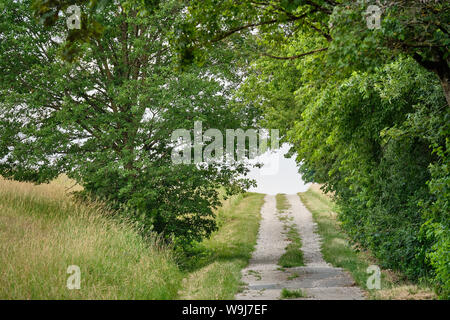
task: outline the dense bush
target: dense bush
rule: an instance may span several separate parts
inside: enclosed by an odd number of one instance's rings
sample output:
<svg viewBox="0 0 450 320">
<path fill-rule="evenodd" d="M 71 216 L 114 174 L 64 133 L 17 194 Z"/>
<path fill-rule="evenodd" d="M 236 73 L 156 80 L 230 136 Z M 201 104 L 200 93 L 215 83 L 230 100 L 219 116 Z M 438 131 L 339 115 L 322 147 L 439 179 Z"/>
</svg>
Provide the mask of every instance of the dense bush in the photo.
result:
<svg viewBox="0 0 450 320">
<path fill-rule="evenodd" d="M 448 178 L 444 162 L 448 160 L 445 141 L 448 137 L 448 125 L 449 111 L 437 79 L 410 60 L 399 59 L 395 62 L 388 64 L 373 73 L 356 73 L 338 85 L 337 90 L 333 85 L 326 89 L 330 93 L 327 97 L 305 106 L 302 119 L 295 125 L 298 135 L 292 137 L 299 155 L 303 157 L 302 171 L 310 174 L 311 180 L 325 183 L 327 189 L 334 192 L 340 208 L 340 217 L 344 228 L 352 238 L 364 247 L 370 249 L 384 267 L 403 271 L 405 275 L 414 280 L 435 277 L 440 290 L 445 290 L 445 282 L 448 287 L 448 252 L 444 246 L 448 237 L 448 196 L 443 187 Z M 310 132 L 311 128 L 316 128 L 326 136 L 324 140 L 317 141 L 313 150 L 309 142 L 316 139 Z M 420 231 L 423 225 L 427 235 Z M 439 155 L 432 147 L 441 151 Z"/>
<path fill-rule="evenodd" d="M 449 173 L 450 159 L 449 151 L 450 143 L 450 118 L 448 112 L 443 119 L 446 124 L 438 131 L 438 135 L 445 139 L 445 146 L 435 144 L 434 152 L 439 156 L 438 163 L 430 165 L 430 170 L 432 178 L 428 183 L 430 190 L 431 196 L 424 206 L 424 216 L 427 220 L 423 227 L 426 238 L 430 240 L 433 244 L 427 255 L 435 273 L 435 280 L 442 298 L 446 299 L 450 299 L 450 206 L 450 171 Z"/>
</svg>

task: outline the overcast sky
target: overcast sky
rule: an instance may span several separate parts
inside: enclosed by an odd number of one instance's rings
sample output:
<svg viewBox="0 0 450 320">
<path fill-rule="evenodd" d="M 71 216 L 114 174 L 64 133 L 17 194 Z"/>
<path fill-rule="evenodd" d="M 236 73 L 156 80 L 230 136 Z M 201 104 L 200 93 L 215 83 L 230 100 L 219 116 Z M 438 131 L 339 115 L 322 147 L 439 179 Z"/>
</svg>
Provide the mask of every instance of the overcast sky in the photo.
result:
<svg viewBox="0 0 450 320">
<path fill-rule="evenodd" d="M 258 158 L 261 162 L 265 164 L 264 168 L 259 169 L 257 168 L 252 169 L 248 177 L 257 181 L 258 185 L 256 188 L 252 188 L 248 191 L 275 195 L 273 194 L 281 193 L 292 194 L 306 191 L 310 184 L 305 184 L 303 181 L 301 176 L 298 172 L 298 168 L 293 158 L 285 158 L 284 155 L 289 151 L 289 145 L 285 144 L 275 153 L 266 153 Z"/>
</svg>

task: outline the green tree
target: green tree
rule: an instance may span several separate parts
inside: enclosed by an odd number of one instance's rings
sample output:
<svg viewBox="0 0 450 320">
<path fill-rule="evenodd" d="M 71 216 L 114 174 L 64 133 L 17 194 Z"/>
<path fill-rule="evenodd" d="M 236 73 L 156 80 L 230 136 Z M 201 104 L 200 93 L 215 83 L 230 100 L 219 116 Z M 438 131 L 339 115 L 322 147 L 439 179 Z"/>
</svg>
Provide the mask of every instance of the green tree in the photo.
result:
<svg viewBox="0 0 450 320">
<path fill-rule="evenodd" d="M 247 126 L 245 117 L 236 115 L 231 109 L 229 92 L 239 83 L 239 61 L 235 60 L 210 64 L 202 68 L 194 66 L 183 72 L 177 71 L 174 51 L 169 41 L 175 27 L 183 23 L 185 6 L 180 1 L 163 1 L 144 17 L 138 15 L 139 1 L 125 1 L 121 4 L 106 3 L 103 10 L 93 12 L 94 18 L 103 26 L 102 37 L 90 37 L 90 41 L 77 43 L 77 59 L 70 63 L 62 61 L 60 52 L 68 48 L 63 44 L 68 32 L 64 20 L 58 20 L 49 28 L 34 21 L 29 1 L 2 2 L 0 32 L 0 175 L 18 180 L 44 183 L 64 172 L 84 186 L 84 195 L 105 200 L 115 209 L 125 212 L 135 220 L 145 233 L 151 230 L 161 233 L 167 238 L 175 236 L 180 243 L 186 244 L 209 235 L 216 227 L 213 210 L 219 203 L 218 188 L 224 186 L 229 193 L 237 192 L 249 186 L 249 181 L 239 177 L 248 170 L 243 164 L 229 165 L 220 163 L 205 165 L 186 164 L 174 165 L 170 157 L 174 146 L 170 136 L 175 129 L 184 128 L 192 131 L 194 120 L 203 121 L 203 127 L 221 129 Z M 226 48 L 217 48 L 216 54 L 226 57 Z"/>
</svg>

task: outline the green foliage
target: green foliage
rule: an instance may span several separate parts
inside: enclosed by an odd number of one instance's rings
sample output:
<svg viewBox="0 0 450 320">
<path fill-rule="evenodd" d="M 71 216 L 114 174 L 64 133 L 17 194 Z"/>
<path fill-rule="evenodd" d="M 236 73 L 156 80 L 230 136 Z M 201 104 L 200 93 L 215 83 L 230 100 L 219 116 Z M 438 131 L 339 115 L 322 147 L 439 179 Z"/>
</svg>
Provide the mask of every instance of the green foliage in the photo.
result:
<svg viewBox="0 0 450 320">
<path fill-rule="evenodd" d="M 322 65 L 322 71 L 329 67 L 336 68 L 335 74 L 346 76 L 356 69 L 363 70 L 370 69 L 403 53 L 415 59 L 420 65 L 438 76 L 447 99 L 450 105 L 450 68 L 448 64 L 448 49 L 450 42 L 448 27 L 450 9 L 449 1 L 429 1 L 389 0 L 382 3 L 373 1 L 322 1 L 318 0 L 298 1 L 271 0 L 263 2 L 206 1 L 192 1 L 189 13 L 189 32 L 181 33 L 189 36 L 180 38 L 191 41 L 187 47 L 193 55 L 202 51 L 218 41 L 240 34 L 245 39 L 255 39 L 255 49 L 264 55 L 283 60 L 289 60 L 312 55 L 320 57 L 323 52 L 327 52 L 327 58 Z M 378 29 L 369 28 L 367 22 L 369 15 L 366 11 L 371 4 L 377 4 L 381 10 L 380 24 Z M 251 35 L 248 30 L 257 28 L 258 33 Z M 301 37 L 308 39 L 302 45 L 298 45 Z"/>
<path fill-rule="evenodd" d="M 233 113 L 230 92 L 240 81 L 239 63 L 220 46 L 210 54 L 224 56 L 228 63 L 212 63 L 202 68 L 194 66 L 181 72 L 177 70 L 176 53 L 169 43 L 175 29 L 183 23 L 185 6 L 179 1 L 163 1 L 143 17 L 139 16 L 142 1 L 122 1 L 120 7 L 110 2 L 103 4 L 103 9 L 92 11 L 95 20 L 104 27 L 101 38 L 90 37 L 88 42 L 80 42 L 83 50 L 71 64 L 60 59 L 60 51 L 67 34 L 65 20 L 54 20 L 49 28 L 34 22 L 29 1 L 7 2 L 2 9 L 0 56 L 0 175 L 22 181 L 47 182 L 64 172 L 84 187 L 83 196 L 106 200 L 117 212 L 133 219 L 144 234 L 153 231 L 161 233 L 167 240 L 175 238 L 180 245 L 186 246 L 207 236 L 217 228 L 213 210 L 219 203 L 218 188 L 224 186 L 229 194 L 234 194 L 249 186 L 249 181 L 241 178 L 247 169 L 243 165 L 215 164 L 198 166 L 194 164 L 173 165 L 171 158 L 173 147 L 170 134 L 176 129 L 186 129 L 192 132 L 194 121 L 202 121 L 204 130 L 211 128 L 222 130 L 240 127 L 245 129 L 250 121 L 242 114 Z"/>
<path fill-rule="evenodd" d="M 450 43 L 448 24 L 450 12 L 448 1 L 388 0 L 383 2 L 346 0 L 342 1 L 303 0 L 272 0 L 261 2 L 222 0 L 194 0 L 188 2 L 188 12 L 183 22 L 174 29 L 174 37 L 178 60 L 183 67 L 193 62 L 204 63 L 211 45 L 240 33 L 247 39 L 251 38 L 249 30 L 257 27 L 263 37 L 256 40 L 256 44 L 261 50 L 274 49 L 271 44 L 277 43 L 279 48 L 302 35 L 307 35 L 309 39 L 320 38 L 320 42 L 308 41 L 316 50 L 303 50 L 299 56 L 307 55 L 328 50 L 332 61 L 339 65 L 339 73 L 356 67 L 369 69 L 384 59 L 395 57 L 399 53 L 406 53 L 428 70 L 434 72 L 441 80 L 448 104 L 450 104 L 450 68 L 448 64 L 448 48 Z M 81 29 L 70 34 L 64 50 L 64 58 L 71 60 L 77 53 L 76 43 L 89 42 L 89 38 L 98 38 L 105 23 L 96 18 L 95 13 L 111 10 L 106 0 L 59 0 L 53 1 L 33 0 L 33 13 L 46 25 L 55 25 L 58 21 L 58 15 L 66 9 L 68 5 L 75 3 L 83 8 L 83 25 Z M 121 11 L 127 13 L 134 12 L 135 16 L 144 17 L 150 16 L 162 5 L 160 0 L 122 0 L 119 4 Z M 369 18 L 368 7 L 377 3 L 381 14 L 380 27 L 375 30 L 366 26 Z"/>
<path fill-rule="evenodd" d="M 83 52 L 83 46 L 93 40 L 97 40 L 103 36 L 104 29 L 109 24 L 99 17 L 99 13 L 110 10 L 110 12 L 118 9 L 111 6 L 110 0 L 60 0 L 56 1 L 40 0 L 32 0 L 30 7 L 32 9 L 33 15 L 41 24 L 47 27 L 53 27 L 61 22 L 61 17 L 68 17 L 67 10 L 69 6 L 76 5 L 80 8 L 81 20 L 80 29 L 76 29 L 68 30 L 68 34 L 65 42 L 62 46 L 60 52 L 62 57 L 68 61 L 74 61 Z M 122 0 L 117 5 L 121 13 L 128 15 L 141 17 L 150 16 L 160 8 L 161 0 Z"/>
<path fill-rule="evenodd" d="M 450 140 L 450 120 L 447 112 L 445 125 L 439 129 L 438 135 L 445 139 L 445 147 L 434 143 L 434 148 L 433 152 L 439 157 L 437 163 L 430 165 L 431 179 L 428 183 L 432 197 L 423 205 L 425 214 L 424 217 L 428 219 L 422 227 L 425 237 L 431 241 L 433 245 L 427 255 L 428 258 L 435 271 L 435 280 L 442 298 L 445 299 L 450 299 L 450 206 L 450 174 L 449 170 L 450 164 L 449 148 Z"/>
</svg>

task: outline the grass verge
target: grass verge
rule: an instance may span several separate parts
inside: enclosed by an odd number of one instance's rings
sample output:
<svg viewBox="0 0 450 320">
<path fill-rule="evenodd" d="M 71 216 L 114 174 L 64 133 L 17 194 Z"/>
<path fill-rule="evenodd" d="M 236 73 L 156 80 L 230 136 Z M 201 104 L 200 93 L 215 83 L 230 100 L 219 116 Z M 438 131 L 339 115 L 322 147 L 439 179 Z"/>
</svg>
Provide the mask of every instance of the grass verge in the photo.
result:
<svg viewBox="0 0 450 320">
<path fill-rule="evenodd" d="M 376 259 L 368 252 L 362 251 L 358 251 L 355 247 L 351 246 L 345 233 L 341 230 L 339 222 L 334 211 L 334 205 L 330 198 L 322 193 L 318 185 L 312 185 L 307 192 L 299 193 L 300 198 L 304 204 L 311 212 L 315 221 L 318 226 L 318 232 L 322 238 L 322 253 L 325 260 L 334 266 L 344 268 L 350 272 L 358 286 L 366 290 L 369 299 L 435 299 L 437 298 L 432 289 L 422 285 L 413 284 L 404 280 L 401 274 L 388 270 L 381 270 L 381 290 L 368 290 L 366 282 L 370 274 L 366 272 L 369 265 L 377 265 Z"/>
<path fill-rule="evenodd" d="M 234 299 L 235 294 L 241 289 L 241 269 L 247 266 L 256 242 L 260 218 L 260 210 L 264 200 L 264 194 L 247 193 L 227 200 L 218 211 L 219 230 L 212 235 L 210 239 L 205 240 L 196 246 L 190 256 L 185 259 L 184 266 L 188 274 L 184 280 L 180 295 L 180 299 L 205 299 L 209 300 L 224 299 Z"/>
<path fill-rule="evenodd" d="M 289 204 L 285 194 L 277 194 L 276 197 L 276 205 L 278 213 L 278 218 L 283 222 L 286 236 L 289 243 L 286 247 L 283 255 L 279 258 L 278 265 L 284 268 L 288 268 L 300 266 L 304 266 L 303 256 L 303 252 L 301 251 L 302 243 L 296 225 L 292 221 L 292 217 L 285 213 L 288 208 L 289 210 Z"/>
</svg>

